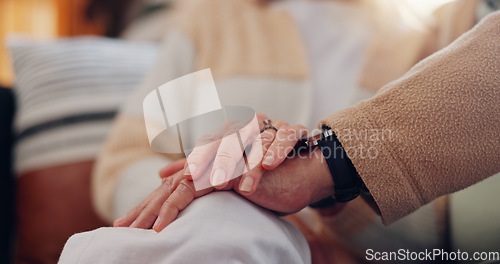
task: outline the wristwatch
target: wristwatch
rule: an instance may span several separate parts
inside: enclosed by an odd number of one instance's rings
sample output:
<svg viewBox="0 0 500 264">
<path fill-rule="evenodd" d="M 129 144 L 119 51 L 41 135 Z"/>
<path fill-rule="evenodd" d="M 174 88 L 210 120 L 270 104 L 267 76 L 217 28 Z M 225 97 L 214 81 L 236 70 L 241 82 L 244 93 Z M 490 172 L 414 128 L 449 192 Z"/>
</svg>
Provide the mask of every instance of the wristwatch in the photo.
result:
<svg viewBox="0 0 500 264">
<path fill-rule="evenodd" d="M 298 152 L 307 150 L 310 151 L 317 147 L 320 148 L 327 164 L 334 182 L 334 188 L 335 192 L 333 196 L 328 197 L 316 203 L 310 205 L 310 207 L 317 208 L 323 208 L 332 206 L 338 203 L 345 203 L 350 201 L 357 197 L 362 191 L 368 193 L 368 190 L 360 177 L 351 161 L 334 132 L 330 127 L 323 125 L 322 130 L 319 134 L 300 140 L 296 146 L 295 151 Z"/>
</svg>

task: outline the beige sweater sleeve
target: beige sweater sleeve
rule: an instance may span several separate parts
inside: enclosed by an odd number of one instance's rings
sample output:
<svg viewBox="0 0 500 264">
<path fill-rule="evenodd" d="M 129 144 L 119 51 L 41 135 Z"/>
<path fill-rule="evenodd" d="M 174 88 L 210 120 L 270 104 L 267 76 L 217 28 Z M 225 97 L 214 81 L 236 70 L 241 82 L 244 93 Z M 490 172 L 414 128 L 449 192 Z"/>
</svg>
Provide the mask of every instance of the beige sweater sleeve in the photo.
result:
<svg viewBox="0 0 500 264">
<path fill-rule="evenodd" d="M 156 64 L 135 93 L 124 104 L 103 147 L 98 156 L 92 177 L 92 195 L 94 206 L 99 216 L 110 223 L 114 220 L 113 206 L 116 189 L 124 171 L 135 163 L 152 157 L 161 156 L 171 160 L 179 159 L 182 155 L 170 154 L 163 154 L 155 152 L 150 147 L 145 126 L 143 114 L 142 101 L 147 94 L 164 83 L 194 71 L 195 51 L 191 39 L 187 37 L 185 33 L 177 28 L 172 27 L 162 46 L 162 51 Z"/>
<path fill-rule="evenodd" d="M 457 191 L 480 181 L 500 171 L 500 12 L 496 12 L 486 18 L 475 27 L 447 47 L 419 63 L 401 78 L 387 85 L 373 98 L 362 102 L 352 107 L 324 118 L 320 123 L 329 125 L 335 132 L 371 193 L 381 212 L 384 223 L 388 225 L 440 196 Z"/>
</svg>

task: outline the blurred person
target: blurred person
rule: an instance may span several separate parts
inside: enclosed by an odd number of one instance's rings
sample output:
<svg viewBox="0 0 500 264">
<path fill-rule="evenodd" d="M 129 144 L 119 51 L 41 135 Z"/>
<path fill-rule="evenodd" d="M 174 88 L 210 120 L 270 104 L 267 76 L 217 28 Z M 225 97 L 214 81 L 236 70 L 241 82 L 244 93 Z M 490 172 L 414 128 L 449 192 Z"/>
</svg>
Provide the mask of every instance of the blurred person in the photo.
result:
<svg viewBox="0 0 500 264">
<path fill-rule="evenodd" d="M 94 193 L 96 208 L 110 222 L 131 209 L 159 184 L 156 173 L 167 163 L 180 157 L 159 155 L 150 149 L 143 124 L 141 103 L 145 95 L 162 83 L 197 70 L 210 67 L 214 73 L 219 94 L 224 104 L 246 105 L 277 120 L 284 120 L 291 124 L 306 124 L 310 127 L 324 115 L 343 109 L 355 102 L 373 95 L 378 88 L 400 76 L 419 60 L 447 44 L 475 23 L 475 1 L 462 1 L 441 10 L 440 23 L 433 24 L 430 16 L 425 19 L 413 13 L 410 23 L 391 9 L 391 4 L 397 5 L 394 9 L 401 7 L 400 1 L 391 3 L 380 1 L 374 10 L 372 1 L 285 1 L 266 3 L 249 1 L 183 1 L 178 20 L 165 42 L 164 52 L 155 70 L 143 84 L 141 89 L 125 106 L 101 155 L 95 172 Z M 350 243 L 357 243 L 367 237 L 362 231 L 375 228 L 376 238 L 388 234 L 388 239 L 398 238 L 410 247 L 422 248 L 441 243 L 435 233 L 438 225 L 433 207 L 421 213 L 425 216 L 417 221 L 429 219 L 430 225 L 414 232 L 432 235 L 432 240 L 424 236 L 418 239 L 397 229 L 391 231 L 374 223 L 375 215 L 366 204 L 359 200 L 346 206 L 356 211 L 366 212 L 355 227 L 351 226 Z M 206 214 L 191 210 L 175 222 L 179 225 L 202 225 L 207 229 L 216 222 L 197 223 L 196 218 Z M 195 202 L 219 206 L 214 201 L 225 195 L 225 203 L 241 199 L 232 194 L 211 194 Z M 166 180 L 162 186 L 171 193 L 182 179 L 181 175 L 172 180 Z M 283 222 L 278 222 L 294 234 L 298 245 L 303 245 L 295 230 Z M 283 245 L 307 257 L 307 248 Z M 253 215 L 246 220 L 261 216 L 261 210 L 244 208 Z M 245 246 L 241 240 L 235 240 L 232 246 Z M 335 229 L 335 226 L 320 225 L 320 229 Z M 455 21 L 459 16 L 462 23 L 452 24 L 444 22 Z M 136 226 L 150 229 L 155 219 L 150 220 L 148 226 Z M 308 212 L 305 217 L 314 220 L 314 213 Z M 192 240 L 183 245 L 188 249 Z M 410 221 L 400 226 L 412 225 Z M 121 230 L 109 231 L 111 235 Z M 384 19 L 389 12 L 391 19 Z M 268 223 L 274 221 L 270 216 Z"/>
</svg>

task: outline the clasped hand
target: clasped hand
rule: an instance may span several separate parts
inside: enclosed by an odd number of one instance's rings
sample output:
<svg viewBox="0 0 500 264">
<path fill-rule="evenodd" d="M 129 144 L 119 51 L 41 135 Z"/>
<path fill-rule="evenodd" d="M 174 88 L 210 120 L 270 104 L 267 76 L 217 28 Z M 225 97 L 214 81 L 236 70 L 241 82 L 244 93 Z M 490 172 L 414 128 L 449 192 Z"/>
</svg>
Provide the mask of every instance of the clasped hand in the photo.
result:
<svg viewBox="0 0 500 264">
<path fill-rule="evenodd" d="M 325 161 L 319 149 L 314 150 L 304 155 L 293 157 L 287 157 L 300 138 L 307 134 L 307 129 L 299 125 L 291 126 L 282 121 L 272 121 L 272 125 L 278 130 L 268 129 L 254 137 L 252 128 L 242 128 L 239 133 L 243 147 L 235 139 L 236 133 L 218 139 L 212 135 L 202 138 L 187 159 L 181 159 L 170 164 L 161 170 L 159 174 L 163 183 L 142 202 L 124 216 L 114 221 L 114 226 L 119 227 L 152 228 L 158 232 L 162 230 L 169 224 L 176 219 L 180 211 L 184 209 L 195 199 L 216 190 L 233 190 L 258 205 L 281 214 L 286 214 L 295 212 L 314 202 L 333 194 L 333 181 Z M 252 147 L 247 159 L 250 170 L 245 170 L 245 162 L 243 161 L 244 147 L 254 144 L 260 147 Z M 211 183 L 209 188 L 196 188 L 195 182 L 206 179 Z M 257 113 L 256 117 L 261 130 L 263 126 L 263 121 L 269 119 L 264 115 Z M 232 179 L 235 172 L 244 172 L 242 176 Z"/>
</svg>

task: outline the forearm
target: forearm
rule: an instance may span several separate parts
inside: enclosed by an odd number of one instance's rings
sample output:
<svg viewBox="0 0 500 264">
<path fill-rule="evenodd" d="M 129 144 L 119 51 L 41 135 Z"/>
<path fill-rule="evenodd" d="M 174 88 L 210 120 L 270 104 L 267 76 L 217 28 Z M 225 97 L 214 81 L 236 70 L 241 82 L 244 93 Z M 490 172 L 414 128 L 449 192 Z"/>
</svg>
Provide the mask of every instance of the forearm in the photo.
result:
<svg viewBox="0 0 500 264">
<path fill-rule="evenodd" d="M 400 79 L 384 87 L 374 98 L 360 103 L 355 106 L 327 117 L 320 122 L 333 128 L 336 134 L 366 185 L 371 192 L 382 214 L 385 223 L 390 223 L 406 215 L 439 196 L 462 189 L 492 175 L 500 170 L 500 138 L 497 134 L 500 130 L 500 95 L 498 91 L 500 62 L 497 57 L 500 52 L 500 14 L 498 12 L 446 48 L 421 62 Z"/>
</svg>

